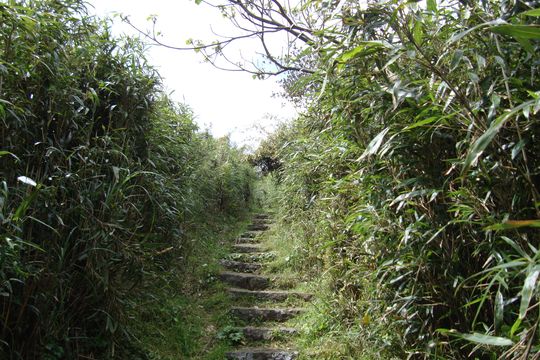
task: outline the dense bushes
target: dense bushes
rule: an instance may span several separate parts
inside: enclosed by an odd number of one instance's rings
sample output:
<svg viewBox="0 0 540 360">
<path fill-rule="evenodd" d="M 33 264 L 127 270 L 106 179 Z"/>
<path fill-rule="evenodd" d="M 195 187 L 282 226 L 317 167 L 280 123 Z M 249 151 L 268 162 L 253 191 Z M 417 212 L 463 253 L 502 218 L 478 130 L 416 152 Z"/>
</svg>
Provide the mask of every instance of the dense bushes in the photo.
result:
<svg viewBox="0 0 540 360">
<path fill-rule="evenodd" d="M 298 247 L 295 262 L 307 270 L 328 275 L 326 317 L 332 319 L 312 327 L 314 342 L 321 340 L 330 323 L 355 336 L 358 342 L 336 356 L 366 356 L 366 348 L 377 349 L 372 356 L 454 358 L 524 358 L 540 355 L 538 327 L 540 319 L 537 278 L 540 270 L 539 235 L 540 160 L 538 153 L 540 95 L 538 91 L 538 12 L 519 13 L 530 8 L 520 0 L 504 6 L 492 1 L 458 3 L 387 1 L 364 6 L 347 1 L 341 10 L 320 9 L 342 15 L 342 25 L 332 28 L 332 38 L 318 52 L 320 64 L 310 81 L 321 84 L 306 114 L 262 145 L 259 156 L 268 157 L 269 151 L 282 165 L 278 178 L 286 218 L 309 235 Z"/>
<path fill-rule="evenodd" d="M 198 133 L 190 109 L 172 103 L 161 93 L 157 74 L 146 62 L 141 44 L 131 38 L 121 41 L 111 38 L 106 25 L 86 15 L 82 1 L 25 1 L 0 4 L 0 125 L 0 352 L 11 358 L 97 358 L 114 357 L 118 348 L 125 348 L 131 341 L 126 324 L 126 310 L 131 304 L 141 282 L 156 270 L 164 270 L 194 244 L 186 240 L 186 230 L 198 217 L 223 212 L 238 214 L 249 205 L 252 173 L 239 151 L 232 149 L 226 139 L 215 140 L 210 135 Z"/>
</svg>

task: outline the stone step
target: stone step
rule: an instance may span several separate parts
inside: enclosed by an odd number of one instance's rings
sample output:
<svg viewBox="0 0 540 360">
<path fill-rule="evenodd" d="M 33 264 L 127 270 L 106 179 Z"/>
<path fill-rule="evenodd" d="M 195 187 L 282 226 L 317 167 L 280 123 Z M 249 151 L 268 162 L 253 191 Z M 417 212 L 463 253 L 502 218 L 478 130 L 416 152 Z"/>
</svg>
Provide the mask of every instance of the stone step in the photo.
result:
<svg viewBox="0 0 540 360">
<path fill-rule="evenodd" d="M 253 223 L 248 226 L 248 231 L 264 231 L 268 229 L 269 227 L 268 225 L 264 224 Z"/>
<path fill-rule="evenodd" d="M 298 333 L 296 329 L 292 328 L 282 327 L 258 327 L 246 326 L 237 330 L 243 333 L 245 339 L 256 341 L 265 341 L 282 338 L 286 336 L 289 337 Z"/>
<path fill-rule="evenodd" d="M 273 260 L 276 258 L 276 254 L 272 252 L 262 252 L 258 253 L 232 253 L 227 256 L 227 259 L 238 261 L 259 263 Z"/>
<path fill-rule="evenodd" d="M 282 309 L 272 308 L 243 307 L 242 307 L 232 307 L 231 310 L 231 314 L 236 317 L 242 320 L 247 321 L 270 321 L 283 322 L 288 320 L 294 317 L 304 311 L 303 309 L 299 308 L 286 308 Z"/>
<path fill-rule="evenodd" d="M 262 267 L 262 265 L 257 263 L 249 263 L 232 260 L 229 260 L 223 259 L 219 261 L 222 266 L 227 269 L 235 272 L 246 273 L 253 273 L 259 271 Z"/>
<path fill-rule="evenodd" d="M 297 359 L 298 355 L 297 351 L 286 350 L 282 349 L 256 348 L 246 348 L 240 350 L 229 352 L 225 355 L 227 360 L 292 360 Z"/>
<path fill-rule="evenodd" d="M 252 224 L 256 224 L 271 225 L 272 223 L 273 222 L 269 219 L 253 219 Z"/>
<path fill-rule="evenodd" d="M 237 288 L 229 288 L 227 290 L 231 296 L 236 298 L 247 297 L 253 297 L 260 300 L 277 301 L 284 301 L 290 298 L 300 299 L 305 301 L 309 301 L 313 296 L 312 294 L 299 292 L 289 291 L 265 290 L 257 291 L 259 290 L 249 290 Z"/>
<path fill-rule="evenodd" d="M 236 252 L 241 253 L 257 253 L 264 252 L 265 248 L 260 244 L 234 244 L 233 247 Z"/>
<path fill-rule="evenodd" d="M 241 237 L 255 238 L 256 237 L 262 232 L 260 231 L 247 231 L 243 233 L 242 233 Z"/>
<path fill-rule="evenodd" d="M 258 214 L 254 214 L 253 219 L 269 219 L 270 217 L 270 215 L 265 213 L 256 213 Z"/>
<path fill-rule="evenodd" d="M 268 288 L 270 285 L 270 279 L 267 277 L 258 275 L 242 273 L 232 272 L 223 272 L 219 274 L 220 280 L 232 286 L 244 289 L 253 290 L 262 290 Z"/>
<path fill-rule="evenodd" d="M 235 243 L 239 244 L 244 243 L 259 243 L 259 241 L 258 239 L 253 237 L 254 238 L 246 237 L 238 237 L 240 238 L 236 239 Z"/>
</svg>

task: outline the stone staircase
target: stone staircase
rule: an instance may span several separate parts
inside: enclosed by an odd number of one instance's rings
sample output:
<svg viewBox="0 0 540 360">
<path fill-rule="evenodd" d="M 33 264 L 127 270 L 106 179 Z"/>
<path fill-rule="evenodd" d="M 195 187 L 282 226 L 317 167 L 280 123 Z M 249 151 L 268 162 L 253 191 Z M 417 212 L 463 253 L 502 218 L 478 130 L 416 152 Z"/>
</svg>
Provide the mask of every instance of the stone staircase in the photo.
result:
<svg viewBox="0 0 540 360">
<path fill-rule="evenodd" d="M 296 329 L 280 325 L 304 311 L 301 307 L 280 306 L 276 304 L 281 302 L 294 303 L 300 303 L 311 300 L 310 294 L 276 288 L 272 274 L 264 274 L 264 263 L 274 258 L 275 254 L 269 251 L 259 242 L 259 235 L 271 226 L 269 216 L 265 214 L 257 214 L 246 232 L 241 235 L 233 246 L 235 253 L 229 255 L 227 259 L 219 261 L 225 270 L 220 275 L 221 281 L 230 286 L 227 290 L 230 296 L 234 298 L 238 304 L 230 309 L 230 313 L 239 325 L 237 329 L 243 335 L 245 347 L 226 353 L 226 359 L 233 360 L 295 360 L 298 356 L 298 352 L 290 348 L 290 345 L 281 345 L 279 339 L 290 339 L 297 333 Z"/>
</svg>

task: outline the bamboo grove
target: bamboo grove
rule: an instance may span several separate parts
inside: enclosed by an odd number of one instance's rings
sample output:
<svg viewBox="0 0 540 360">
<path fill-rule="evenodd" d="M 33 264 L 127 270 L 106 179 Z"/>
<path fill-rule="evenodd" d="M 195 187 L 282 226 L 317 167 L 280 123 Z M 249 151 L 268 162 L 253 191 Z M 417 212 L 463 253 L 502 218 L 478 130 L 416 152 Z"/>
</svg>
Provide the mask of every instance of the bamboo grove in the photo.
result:
<svg viewBox="0 0 540 360">
<path fill-rule="evenodd" d="M 286 265 L 300 271 L 316 290 L 314 305 L 304 321 L 301 345 L 316 359 L 520 359 L 540 359 L 540 311 L 538 278 L 540 274 L 540 163 L 539 2 L 518 0 L 334 1 L 305 0 L 292 5 L 273 0 L 228 1 L 218 6 L 225 16 L 266 44 L 263 35 L 286 31 L 293 40 L 286 56 L 273 55 L 265 45 L 267 62 L 254 68 L 240 67 L 260 77 L 280 73 L 285 95 L 307 110 L 263 142 L 251 160 L 267 173 L 275 185 L 276 214 L 292 249 Z M 0 347 L 10 358 L 134 358 L 137 351 L 129 320 L 144 295 L 144 285 L 177 267 L 194 246 L 189 233 L 210 214 L 238 216 L 251 202 L 254 171 L 226 139 L 215 139 L 196 128 L 190 108 L 172 102 L 161 91 L 158 74 L 146 63 L 143 45 L 134 39 L 113 39 L 106 24 L 88 16 L 82 2 L 74 0 L 1 2 L 0 16 Z M 216 48 L 194 41 L 207 60 L 219 59 L 224 50 L 218 42 Z"/>
<path fill-rule="evenodd" d="M 329 359 L 423 358 L 450 359 L 537 359 L 540 355 L 540 320 L 538 276 L 540 272 L 540 156 L 539 2 L 507 1 L 388 1 L 307 1 L 289 15 L 300 23 L 305 19 L 313 39 L 290 63 L 314 71 L 288 76 L 283 82 L 288 97 L 308 107 L 304 115 L 282 128 L 262 144 L 254 159 L 273 172 L 284 223 L 296 230 L 290 237 L 295 244 L 289 265 L 302 270 L 318 284 L 320 299 L 306 326 L 305 348 L 319 349 L 314 358 Z"/>
<path fill-rule="evenodd" d="M 214 139 L 207 133 L 198 131 L 189 107 L 171 102 L 161 89 L 159 76 L 146 61 L 142 44 L 131 38 L 115 39 L 110 34 L 108 24 L 88 15 L 83 2 L 74 0 L 55 1 L 13 1 L 0 3 L 0 359 L 137 358 L 129 354 L 138 344 L 130 328 L 131 316 L 142 296 L 144 301 L 156 301 L 145 291 L 146 285 L 177 269 L 195 244 L 189 240 L 191 229 L 219 214 L 240 215 L 249 204 L 254 173 L 239 150 L 231 147 L 227 138 Z"/>
</svg>

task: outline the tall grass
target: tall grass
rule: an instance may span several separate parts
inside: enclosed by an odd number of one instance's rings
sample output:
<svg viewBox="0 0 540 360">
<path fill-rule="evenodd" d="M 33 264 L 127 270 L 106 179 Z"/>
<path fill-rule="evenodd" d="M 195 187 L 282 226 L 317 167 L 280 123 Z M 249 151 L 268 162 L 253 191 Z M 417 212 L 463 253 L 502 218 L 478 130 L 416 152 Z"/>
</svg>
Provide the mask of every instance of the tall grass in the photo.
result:
<svg viewBox="0 0 540 360">
<path fill-rule="evenodd" d="M 143 283 L 165 271 L 195 245 L 187 240 L 189 227 L 198 217 L 227 212 L 239 214 L 250 202 L 250 185 L 254 176 L 242 155 L 227 142 L 198 132 L 189 107 L 172 103 L 161 91 L 158 74 L 145 60 L 143 47 L 136 39 L 112 39 L 107 24 L 87 15 L 82 0 L 20 1 L 0 4 L 0 342 L 0 352 L 13 359 L 113 358 L 137 341 L 130 336 L 127 313 Z"/>
</svg>

